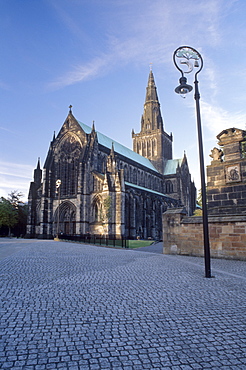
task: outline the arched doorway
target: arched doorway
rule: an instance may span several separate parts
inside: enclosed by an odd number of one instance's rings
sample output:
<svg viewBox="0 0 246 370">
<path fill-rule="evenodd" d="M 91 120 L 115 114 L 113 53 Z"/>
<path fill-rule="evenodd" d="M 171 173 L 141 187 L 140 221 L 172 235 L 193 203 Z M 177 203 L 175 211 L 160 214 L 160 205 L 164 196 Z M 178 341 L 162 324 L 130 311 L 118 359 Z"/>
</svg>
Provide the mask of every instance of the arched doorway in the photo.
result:
<svg viewBox="0 0 246 370">
<path fill-rule="evenodd" d="M 54 228 L 53 233 L 56 234 L 61 234 L 72 235 L 76 234 L 76 208 L 74 204 L 69 201 L 65 201 L 60 204 L 60 205 L 58 209 L 56 209 L 54 219 Z"/>
</svg>

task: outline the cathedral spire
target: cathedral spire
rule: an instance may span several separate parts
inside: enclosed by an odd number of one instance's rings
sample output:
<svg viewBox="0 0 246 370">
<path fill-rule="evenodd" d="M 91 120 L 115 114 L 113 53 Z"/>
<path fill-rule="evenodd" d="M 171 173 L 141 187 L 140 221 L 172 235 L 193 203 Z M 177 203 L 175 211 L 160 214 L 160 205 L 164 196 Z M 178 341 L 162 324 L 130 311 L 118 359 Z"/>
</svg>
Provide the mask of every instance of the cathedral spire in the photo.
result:
<svg viewBox="0 0 246 370">
<path fill-rule="evenodd" d="M 157 103 L 159 104 L 156 88 L 155 84 L 154 77 L 152 70 L 150 70 L 148 81 L 148 83 L 146 91 L 146 95 L 145 104 L 148 102 L 152 101 Z"/>
<path fill-rule="evenodd" d="M 145 132 L 149 132 L 157 129 L 163 131 L 163 123 L 160 108 L 160 104 L 158 98 L 157 91 L 152 70 L 151 69 L 149 75 L 148 80 L 148 84 L 146 90 L 146 96 L 144 106 L 144 112 L 142 118 L 141 127 L 141 131 Z"/>
<path fill-rule="evenodd" d="M 132 132 L 133 144 L 133 150 L 143 156 L 151 160 L 154 165 L 159 172 L 163 173 L 166 161 L 172 158 L 172 135 L 168 135 L 164 130 L 163 122 L 161 112 L 160 105 L 157 93 L 153 72 L 150 70 L 148 78 L 148 82 L 146 90 L 146 94 L 144 106 L 144 111 L 141 120 L 141 129 L 140 133 L 136 133 Z"/>
</svg>

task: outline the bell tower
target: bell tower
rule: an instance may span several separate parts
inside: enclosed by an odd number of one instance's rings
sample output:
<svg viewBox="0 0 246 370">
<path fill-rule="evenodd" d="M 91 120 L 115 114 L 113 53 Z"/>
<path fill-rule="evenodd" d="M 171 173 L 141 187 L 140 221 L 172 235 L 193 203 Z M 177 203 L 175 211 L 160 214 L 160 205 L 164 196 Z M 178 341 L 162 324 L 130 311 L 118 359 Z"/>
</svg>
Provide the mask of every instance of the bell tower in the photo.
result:
<svg viewBox="0 0 246 370">
<path fill-rule="evenodd" d="M 172 134 L 168 135 L 164 130 L 159 101 L 152 70 L 149 72 L 148 84 L 146 90 L 146 96 L 144 106 L 144 112 L 141 121 L 141 129 L 140 133 L 136 133 L 132 130 L 133 148 L 134 151 L 150 160 L 159 172 L 163 174 L 166 161 L 172 158 Z"/>
</svg>

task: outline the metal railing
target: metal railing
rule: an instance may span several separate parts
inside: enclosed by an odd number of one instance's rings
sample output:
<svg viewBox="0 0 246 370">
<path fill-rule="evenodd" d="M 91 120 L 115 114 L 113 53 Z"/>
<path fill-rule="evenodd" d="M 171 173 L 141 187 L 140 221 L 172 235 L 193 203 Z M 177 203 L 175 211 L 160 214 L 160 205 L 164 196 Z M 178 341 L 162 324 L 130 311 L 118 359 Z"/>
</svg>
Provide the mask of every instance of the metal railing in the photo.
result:
<svg viewBox="0 0 246 370">
<path fill-rule="evenodd" d="M 108 236 L 89 234 L 75 235 L 59 234 L 58 237 L 59 239 L 64 240 L 79 242 L 89 244 L 107 246 L 120 247 L 125 248 L 129 248 L 129 242 L 127 239 L 123 238 L 117 238 L 113 236 Z"/>
</svg>

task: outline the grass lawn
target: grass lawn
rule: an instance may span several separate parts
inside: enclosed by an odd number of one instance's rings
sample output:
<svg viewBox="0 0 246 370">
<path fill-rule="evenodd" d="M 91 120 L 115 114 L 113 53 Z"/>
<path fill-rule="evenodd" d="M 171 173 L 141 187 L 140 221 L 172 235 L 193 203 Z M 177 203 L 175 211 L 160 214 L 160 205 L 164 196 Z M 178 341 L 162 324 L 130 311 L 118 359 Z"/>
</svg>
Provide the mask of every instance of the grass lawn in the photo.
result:
<svg viewBox="0 0 246 370">
<path fill-rule="evenodd" d="M 148 246 L 152 244 L 153 244 L 154 241 L 152 240 L 128 240 L 129 246 L 129 248 L 133 249 L 136 248 Z"/>
</svg>

